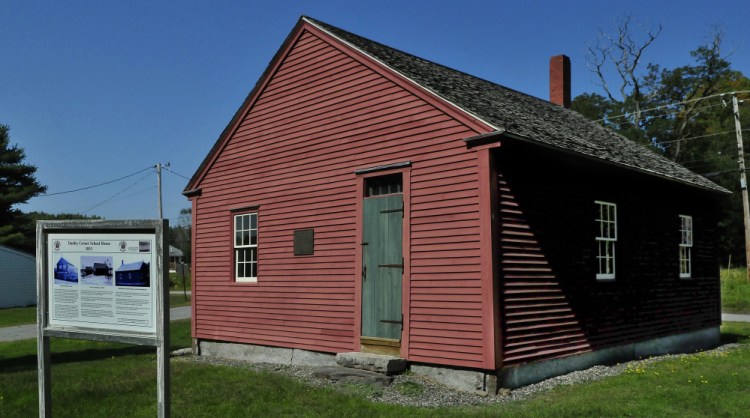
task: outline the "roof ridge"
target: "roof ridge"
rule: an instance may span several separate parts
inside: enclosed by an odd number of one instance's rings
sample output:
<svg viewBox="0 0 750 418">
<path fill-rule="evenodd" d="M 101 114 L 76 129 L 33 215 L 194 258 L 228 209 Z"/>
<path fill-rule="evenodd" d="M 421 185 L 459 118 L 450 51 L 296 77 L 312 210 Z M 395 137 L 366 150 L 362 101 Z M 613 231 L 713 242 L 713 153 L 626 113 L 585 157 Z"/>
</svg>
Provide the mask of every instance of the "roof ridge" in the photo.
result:
<svg viewBox="0 0 750 418">
<path fill-rule="evenodd" d="M 728 192 L 724 188 L 671 160 L 653 150 L 632 141 L 618 133 L 591 120 L 577 112 L 542 99 L 496 83 L 391 47 L 307 16 L 302 16 L 303 20 L 327 32 L 342 42 L 371 57 L 426 90 L 487 124 L 528 139 L 533 143 L 559 148 L 623 167 L 649 173 L 709 190 Z"/>
<path fill-rule="evenodd" d="M 351 36 L 356 37 L 371 43 L 376 44 L 405 55 L 445 69 L 466 76 L 470 77 L 479 81 L 485 82 L 493 85 L 548 104 L 552 106 L 563 108 L 549 101 L 498 83 L 466 72 L 419 56 L 371 39 L 365 37 L 330 24 L 308 16 L 304 15 L 300 17 L 313 24 L 329 28 L 346 33 Z"/>
</svg>

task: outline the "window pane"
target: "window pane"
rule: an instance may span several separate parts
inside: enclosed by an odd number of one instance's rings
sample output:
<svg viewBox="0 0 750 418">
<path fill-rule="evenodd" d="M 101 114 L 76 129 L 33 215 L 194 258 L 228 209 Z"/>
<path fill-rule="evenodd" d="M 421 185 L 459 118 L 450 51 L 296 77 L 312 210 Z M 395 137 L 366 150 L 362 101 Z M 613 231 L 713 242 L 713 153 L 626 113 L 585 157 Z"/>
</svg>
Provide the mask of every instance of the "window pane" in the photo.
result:
<svg viewBox="0 0 750 418">
<path fill-rule="evenodd" d="M 384 176 L 365 179 L 365 188 L 369 197 L 402 192 L 402 178 L 401 174 L 393 174 Z"/>
<path fill-rule="evenodd" d="M 235 271 L 236 277 L 243 277 L 244 271 L 243 263 L 244 259 L 244 250 L 242 249 L 239 249 L 235 250 Z"/>
<path fill-rule="evenodd" d="M 234 242 L 235 246 L 234 259 L 235 278 L 239 279 L 257 278 L 257 248 L 252 246 L 257 246 L 258 242 L 257 231 L 257 213 L 249 213 L 234 216 Z"/>
</svg>

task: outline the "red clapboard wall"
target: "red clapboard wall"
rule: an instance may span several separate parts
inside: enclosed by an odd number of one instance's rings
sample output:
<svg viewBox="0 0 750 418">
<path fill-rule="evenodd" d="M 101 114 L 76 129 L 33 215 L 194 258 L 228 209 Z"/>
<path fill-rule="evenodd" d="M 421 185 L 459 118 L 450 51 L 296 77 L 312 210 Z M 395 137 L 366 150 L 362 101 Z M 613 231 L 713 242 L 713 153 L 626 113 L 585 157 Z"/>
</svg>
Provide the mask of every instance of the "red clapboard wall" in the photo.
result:
<svg viewBox="0 0 750 418">
<path fill-rule="evenodd" d="M 500 251 L 500 289 L 501 327 L 503 331 L 502 366 L 511 366 L 534 361 L 554 359 L 588 351 L 713 327 L 720 326 L 718 276 L 716 261 L 716 214 L 711 198 L 698 198 L 675 184 L 653 179 L 647 183 L 642 175 L 611 171 L 602 166 L 588 166 L 563 160 L 539 150 L 506 144 L 497 154 L 498 222 L 497 244 Z M 613 281 L 596 281 L 595 265 L 596 212 L 594 203 L 597 199 L 616 203 L 617 209 L 616 277 Z M 692 216 L 694 224 L 694 241 L 691 279 L 680 279 L 678 266 L 679 218 L 680 214 Z"/>
<path fill-rule="evenodd" d="M 200 175 L 201 196 L 193 198 L 195 221 L 195 305 L 194 334 L 195 338 L 334 352 L 359 350 L 355 291 L 360 275 L 356 273 L 357 180 L 354 170 L 397 162 L 411 161 L 408 203 L 410 214 L 408 260 L 407 321 L 407 360 L 479 368 L 486 366 L 483 341 L 479 230 L 479 196 L 476 152 L 467 149 L 463 139 L 490 130 L 462 116 L 431 96 L 384 70 L 378 64 L 304 22 L 292 34 L 236 119 L 236 125 L 227 128 L 225 141 Z M 258 283 L 234 283 L 232 256 L 232 208 L 259 205 Z M 304 228 L 315 229 L 315 256 L 298 258 L 293 255 L 293 230 Z"/>
</svg>

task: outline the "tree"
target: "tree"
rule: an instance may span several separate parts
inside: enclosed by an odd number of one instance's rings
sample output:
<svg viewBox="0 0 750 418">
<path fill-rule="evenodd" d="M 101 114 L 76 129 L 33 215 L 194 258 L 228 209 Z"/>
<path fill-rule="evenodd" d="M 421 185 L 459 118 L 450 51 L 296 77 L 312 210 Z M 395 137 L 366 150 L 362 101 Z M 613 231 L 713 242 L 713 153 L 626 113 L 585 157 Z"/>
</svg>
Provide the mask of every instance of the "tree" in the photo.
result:
<svg viewBox="0 0 750 418">
<path fill-rule="evenodd" d="M 40 220 L 67 220 L 90 219 L 90 220 L 101 219 L 99 216 L 90 216 L 79 214 L 66 213 L 58 214 L 52 214 L 44 212 L 35 211 L 27 213 L 20 213 L 16 219 L 16 227 L 20 237 L 14 243 L 15 248 L 34 254 L 36 247 L 36 223 Z"/>
<path fill-rule="evenodd" d="M 183 251 L 185 261 L 190 264 L 192 245 L 191 247 L 192 229 L 192 208 L 184 208 L 180 210 L 177 225 L 170 226 L 169 237 L 171 245 Z"/>
<path fill-rule="evenodd" d="M 10 145 L 9 127 L 0 123 L 0 244 L 6 245 L 28 251 L 33 251 L 22 244 L 25 237 L 20 227 L 23 223 L 23 213 L 13 206 L 24 203 L 33 197 L 45 192 L 46 187 L 38 183 L 34 176 L 36 170 L 35 166 L 24 163 L 25 151 L 17 145 Z"/>
<path fill-rule="evenodd" d="M 634 129 L 624 126 L 620 127 L 621 133 L 638 142 L 642 141 L 639 129 L 643 120 L 642 112 L 650 94 L 645 84 L 647 80 L 642 74 L 642 60 L 645 50 L 652 45 L 662 31 L 662 26 L 644 30 L 645 40 L 638 40 L 631 29 L 633 18 L 627 15 L 619 18 L 614 36 L 600 29 L 600 36 L 596 44 L 588 46 L 587 66 L 597 77 L 612 107 L 629 116 L 627 120 Z M 613 66 L 619 80 L 615 83 L 610 83 L 605 75 L 608 64 Z M 612 85 L 616 85 L 617 90 L 612 89 Z"/>
<path fill-rule="evenodd" d="M 658 64 L 642 62 L 643 49 L 651 45 L 661 29 L 647 31 L 645 40 L 638 44 L 630 33 L 629 18 L 617 28 L 617 36 L 602 36 L 599 46 L 590 48 L 590 69 L 599 78 L 603 93 L 586 93 L 574 98 L 571 108 L 604 125 L 628 138 L 649 146 L 654 150 L 732 191 L 732 195 L 722 200 L 719 226 L 720 256 L 725 262 L 730 256 L 738 264 L 745 259 L 742 209 L 739 190 L 737 152 L 732 111 L 728 96 L 722 99 L 719 93 L 750 90 L 750 80 L 738 71 L 733 71 L 727 55 L 722 54 L 722 32 L 715 30 L 709 42 L 690 52 L 692 64 L 673 68 L 664 68 Z M 619 84 L 608 84 L 605 78 L 607 64 L 614 66 Z M 741 111 L 743 127 L 750 126 L 750 109 Z M 611 89 L 612 85 L 620 86 L 617 90 Z M 617 56 L 612 51 L 621 51 Z"/>
<path fill-rule="evenodd" d="M 649 64 L 649 74 L 646 78 L 653 95 L 649 106 L 660 108 L 650 113 L 643 128 L 647 137 L 656 142 L 664 149 L 667 157 L 679 162 L 695 158 L 697 153 L 684 155 L 684 151 L 694 144 L 683 140 L 688 137 L 703 135 L 712 116 L 716 116 L 712 106 L 701 100 L 722 91 L 727 87 L 726 83 L 731 77 L 730 63 L 721 54 L 722 33 L 717 31 L 708 45 L 701 46 L 689 53 L 696 62 L 692 65 L 683 66 L 672 70 L 662 69 L 657 65 Z"/>
</svg>

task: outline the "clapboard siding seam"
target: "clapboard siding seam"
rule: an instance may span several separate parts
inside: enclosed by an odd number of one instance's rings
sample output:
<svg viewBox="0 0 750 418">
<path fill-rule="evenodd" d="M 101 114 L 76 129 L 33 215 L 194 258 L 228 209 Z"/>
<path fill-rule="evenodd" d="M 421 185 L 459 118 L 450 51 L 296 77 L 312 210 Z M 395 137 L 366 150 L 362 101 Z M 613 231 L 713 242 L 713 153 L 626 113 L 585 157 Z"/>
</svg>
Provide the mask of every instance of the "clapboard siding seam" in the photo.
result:
<svg viewBox="0 0 750 418">
<path fill-rule="evenodd" d="M 438 127 L 426 125 L 422 126 L 405 128 L 392 126 L 381 130 L 366 132 L 351 138 L 345 138 L 346 135 L 339 136 L 321 135 L 318 140 L 307 139 L 299 143 L 317 150 L 327 143 L 329 148 L 337 150 L 342 156 L 355 155 L 349 147 L 343 147 L 341 143 L 337 142 L 346 139 L 346 145 L 359 148 L 363 145 L 374 146 L 369 143 L 377 138 L 378 143 L 394 141 L 398 142 L 407 139 L 409 144 L 414 144 L 414 148 L 407 147 L 403 150 L 424 149 L 425 145 L 430 144 L 432 149 L 436 142 L 455 142 L 455 139 L 464 135 L 456 135 L 466 130 L 458 126 L 448 127 Z M 450 163 L 469 161 L 473 160 L 470 156 L 462 153 L 458 146 L 454 145 L 445 151 L 453 151 L 448 154 L 435 152 L 431 149 L 429 155 L 425 156 L 418 155 L 420 161 L 429 161 L 431 166 L 437 166 Z M 287 157 L 293 156 L 300 152 L 294 145 L 286 143 L 285 147 L 290 147 L 286 154 L 281 153 L 280 156 Z M 248 155 L 237 153 L 228 157 L 230 161 Z M 305 162 L 320 161 L 317 159 L 312 160 L 306 157 Z M 218 166 L 217 173 L 221 173 L 220 166 Z M 230 168 L 234 164 L 226 163 Z"/>
<path fill-rule="evenodd" d="M 393 141 L 397 144 L 403 137 L 412 137 L 420 134 L 433 138 L 437 132 L 443 135 L 446 130 L 456 126 L 447 121 L 443 117 L 430 111 L 421 113 L 407 120 L 400 120 L 398 124 L 392 123 L 398 116 L 388 115 L 359 122 L 356 127 L 352 126 L 350 130 L 339 124 L 338 128 L 327 131 L 322 131 L 316 128 L 310 128 L 306 130 L 289 133 L 287 138 L 279 138 L 274 140 L 289 139 L 281 142 L 292 148 L 296 144 L 304 144 L 308 146 L 317 140 L 321 140 L 330 147 L 340 147 L 345 144 L 336 141 L 347 140 L 346 145 L 351 146 L 357 143 L 348 139 L 356 137 L 360 133 L 379 138 L 379 142 L 386 142 Z M 246 149 L 235 153 L 227 153 L 228 163 L 238 158 L 243 158 L 250 155 Z M 279 153 L 269 154 L 260 153 L 262 158 L 257 158 L 257 163 L 275 161 L 268 158 L 272 156 L 277 158 L 284 155 Z M 368 153 L 377 157 L 377 149 L 371 145 L 372 150 Z M 405 143 L 401 143 L 400 147 L 412 148 Z M 299 153 L 299 149 L 289 148 L 290 151 Z M 454 145 L 453 154 L 458 151 Z M 382 146 L 379 150 L 382 159 Z M 216 166 L 221 168 L 221 163 Z M 252 164 L 256 164 L 254 159 Z"/>
<path fill-rule="evenodd" d="M 273 122 L 279 119 L 276 113 L 280 110 L 293 112 L 290 116 L 300 120 L 296 123 L 303 123 L 311 118 L 307 114 L 316 114 L 307 110 L 311 107 L 315 109 L 345 109 L 351 105 L 364 103 L 361 96 L 365 95 L 370 99 L 385 97 L 395 94 L 401 94 L 397 87 L 389 86 L 386 80 L 363 73 L 346 76 L 343 80 L 329 80 L 317 87 L 323 93 L 319 95 L 305 95 L 306 91 L 300 91 L 293 93 L 288 92 L 282 99 L 269 100 L 264 109 L 257 109 L 247 115 L 240 125 L 235 135 L 240 138 L 253 133 L 256 122 L 268 121 Z M 342 94 L 335 94 L 338 92 L 345 92 Z"/>
<path fill-rule="evenodd" d="M 285 109 L 289 116 L 290 120 L 299 119 L 296 123 L 303 123 L 307 120 L 314 119 L 316 115 L 322 115 L 343 109 L 355 107 L 353 110 L 361 110 L 356 107 L 364 103 L 368 106 L 382 105 L 390 100 L 400 103 L 413 102 L 417 101 L 395 88 L 377 89 L 382 84 L 360 72 L 342 72 L 336 84 L 330 79 L 321 80 L 319 88 L 324 89 L 337 84 L 343 90 L 356 86 L 358 91 L 367 91 L 366 94 L 339 96 L 331 94 L 326 97 L 320 97 L 313 99 L 304 96 L 300 93 L 294 94 L 287 91 L 282 103 L 272 103 L 276 106 L 288 105 Z M 251 118 L 246 119 L 237 134 L 240 136 L 257 135 L 269 129 L 265 126 L 274 126 L 287 115 L 271 111 L 266 115 L 262 115 L 253 113 Z"/>
<path fill-rule="evenodd" d="M 311 169 L 317 168 L 321 168 L 320 172 L 327 173 L 345 178 L 347 178 L 352 182 L 351 171 L 345 171 L 347 160 L 351 166 L 351 157 L 355 157 L 358 155 L 352 153 L 351 155 L 347 154 L 329 161 L 328 166 L 323 154 L 313 159 L 311 158 L 304 161 L 305 166 Z M 241 180 L 249 176 L 247 167 L 239 167 L 235 166 L 228 170 L 224 171 L 223 175 L 230 181 L 235 180 Z M 293 170 L 287 170 L 269 178 L 284 180 L 290 180 L 286 183 L 291 183 L 291 179 L 293 175 Z M 394 154 L 394 159 L 398 159 L 402 153 L 406 159 L 412 149 L 419 149 L 418 145 L 404 147 L 398 154 Z M 274 164 L 263 164 L 259 162 L 258 164 L 252 164 L 251 169 L 257 172 L 264 169 L 272 168 Z M 432 165 L 431 155 L 425 155 L 421 161 L 418 160 L 413 163 L 423 165 Z M 215 184 L 221 184 L 217 176 L 217 180 L 212 180 L 205 187 L 210 187 Z M 365 162 L 369 155 L 360 155 L 359 161 Z M 370 153 L 370 149 L 365 149 L 363 152 Z M 446 147 L 446 152 L 452 149 Z M 297 164 L 302 164 L 304 162 L 298 162 Z"/>
<path fill-rule="evenodd" d="M 366 133 L 374 139 L 378 139 L 381 144 L 393 141 L 398 142 L 404 137 L 414 136 L 418 139 L 423 138 L 429 140 L 434 140 L 437 134 L 443 135 L 452 128 L 438 127 L 423 124 L 419 126 L 412 125 L 407 129 L 388 129 L 382 132 L 374 131 Z M 328 141 L 324 141 L 328 146 L 322 148 L 330 148 L 340 154 L 337 158 L 355 157 L 360 161 L 365 161 L 369 159 L 382 158 L 382 154 L 377 153 L 378 148 L 368 144 L 368 152 L 363 155 L 353 152 L 355 150 L 341 150 L 342 146 L 334 142 L 336 138 L 328 136 L 322 136 Z M 460 155 L 460 150 L 454 146 L 442 152 L 432 152 L 426 155 L 417 155 L 417 161 L 433 164 L 433 159 L 441 159 L 445 157 L 456 157 L 456 153 Z M 414 159 L 414 151 L 424 148 L 418 143 L 413 144 L 407 143 L 399 146 L 399 152 L 409 155 Z M 307 164 L 317 162 L 323 165 L 326 155 L 314 148 L 312 157 L 308 156 L 302 162 Z M 237 161 L 242 161 L 243 154 L 232 156 L 233 165 L 226 166 L 231 170 L 220 170 L 221 166 L 217 167 L 217 172 L 214 176 L 223 175 L 222 171 L 240 171 L 236 164 Z M 273 167 L 278 160 L 268 159 L 266 160 L 253 161 L 252 168 L 258 170 L 266 167 Z M 300 150 L 296 149 L 286 154 L 282 152 L 277 156 L 285 158 L 296 154 L 300 154 Z M 357 142 L 350 141 L 346 144 L 357 149 L 363 148 Z M 399 153 L 394 153 L 393 159 L 399 159 Z M 205 187 L 211 187 L 212 183 L 207 183 Z M 243 157 L 247 157 L 253 154 L 248 154 Z M 453 130 L 460 131 L 457 127 Z"/>
<path fill-rule="evenodd" d="M 363 103 L 361 96 L 365 95 L 371 100 L 375 98 L 388 96 L 400 91 L 394 87 L 387 87 L 387 82 L 383 79 L 363 74 L 356 74 L 341 80 L 329 80 L 317 87 L 326 94 L 320 96 L 306 95 L 306 91 L 285 94 L 283 98 L 270 101 L 265 105 L 264 114 L 260 110 L 249 114 L 239 127 L 235 135 L 240 138 L 247 135 L 263 136 L 263 132 L 274 131 L 268 128 L 255 132 L 255 130 L 264 126 L 257 126 L 257 122 L 264 122 L 272 127 L 278 125 L 279 116 L 275 114 L 280 110 L 289 111 L 293 121 L 297 119 L 296 123 L 302 124 L 311 119 L 321 119 L 308 116 L 316 113 L 308 110 L 323 109 L 344 109 L 353 104 Z M 337 91 L 347 92 L 343 95 L 336 93 Z"/>
</svg>

